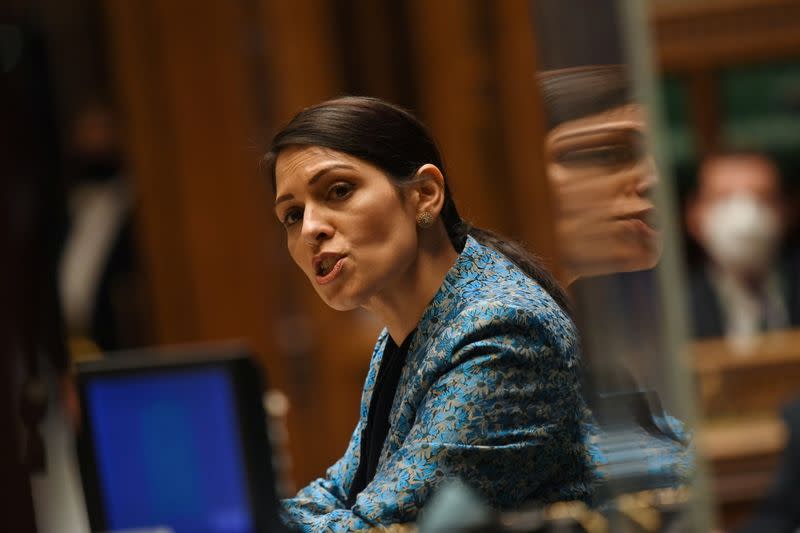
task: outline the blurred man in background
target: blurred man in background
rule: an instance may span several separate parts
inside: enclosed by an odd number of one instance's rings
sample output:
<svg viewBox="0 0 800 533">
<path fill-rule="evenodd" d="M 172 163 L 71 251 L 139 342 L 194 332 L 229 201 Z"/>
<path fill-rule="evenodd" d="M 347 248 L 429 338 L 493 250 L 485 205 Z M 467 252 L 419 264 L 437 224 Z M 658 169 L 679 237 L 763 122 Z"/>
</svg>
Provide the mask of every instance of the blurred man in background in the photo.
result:
<svg viewBox="0 0 800 533">
<path fill-rule="evenodd" d="M 800 324 L 800 304 L 797 268 L 791 256 L 781 257 L 779 253 L 787 225 L 786 209 L 784 204 L 779 170 L 773 161 L 765 155 L 754 152 L 728 152 L 707 156 L 700 165 L 697 190 L 687 203 L 686 222 L 688 233 L 700 246 L 707 257 L 706 261 L 689 276 L 695 337 L 745 337 L 764 331 Z"/>
<path fill-rule="evenodd" d="M 59 288 L 72 355 L 79 359 L 95 352 L 129 348 L 143 344 L 138 278 L 139 270 L 133 232 L 133 195 L 129 186 L 120 150 L 117 126 L 112 108 L 100 102 L 91 102 L 78 112 L 70 128 L 65 189 L 68 209 L 68 227 L 59 264 Z"/>
</svg>

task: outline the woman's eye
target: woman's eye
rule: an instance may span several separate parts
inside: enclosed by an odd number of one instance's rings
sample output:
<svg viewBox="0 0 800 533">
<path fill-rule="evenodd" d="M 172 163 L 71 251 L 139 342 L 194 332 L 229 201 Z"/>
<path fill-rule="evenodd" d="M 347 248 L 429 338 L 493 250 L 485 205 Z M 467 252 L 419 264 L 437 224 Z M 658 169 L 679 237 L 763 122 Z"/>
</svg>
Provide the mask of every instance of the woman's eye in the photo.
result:
<svg viewBox="0 0 800 533">
<path fill-rule="evenodd" d="M 570 151 L 559 155 L 556 159 L 561 163 L 568 166 L 613 166 L 633 163 L 637 161 L 641 156 L 636 147 L 625 144 L 617 144 Z"/>
<path fill-rule="evenodd" d="M 328 198 L 334 200 L 342 200 L 347 198 L 351 193 L 353 189 L 353 186 L 347 183 L 336 183 L 329 188 L 328 193 Z"/>
<path fill-rule="evenodd" d="M 289 209 L 285 214 L 283 219 L 283 223 L 287 228 L 293 225 L 298 222 L 302 219 L 303 214 L 301 209 Z"/>
</svg>

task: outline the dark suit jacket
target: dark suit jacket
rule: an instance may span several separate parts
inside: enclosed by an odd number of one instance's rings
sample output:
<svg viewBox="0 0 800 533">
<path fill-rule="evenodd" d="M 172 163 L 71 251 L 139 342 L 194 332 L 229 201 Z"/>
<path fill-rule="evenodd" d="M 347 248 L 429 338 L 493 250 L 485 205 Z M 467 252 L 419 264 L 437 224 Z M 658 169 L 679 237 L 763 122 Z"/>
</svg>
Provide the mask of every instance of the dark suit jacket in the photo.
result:
<svg viewBox="0 0 800 533">
<path fill-rule="evenodd" d="M 690 273 L 689 285 L 693 336 L 696 338 L 719 337 L 725 334 L 724 314 L 717 293 L 708 276 L 707 268 L 703 266 L 695 269 Z M 785 288 L 783 296 L 787 311 L 790 326 L 800 326 L 800 251 L 795 251 L 784 256 L 779 265 L 778 270 L 782 282 Z"/>
</svg>

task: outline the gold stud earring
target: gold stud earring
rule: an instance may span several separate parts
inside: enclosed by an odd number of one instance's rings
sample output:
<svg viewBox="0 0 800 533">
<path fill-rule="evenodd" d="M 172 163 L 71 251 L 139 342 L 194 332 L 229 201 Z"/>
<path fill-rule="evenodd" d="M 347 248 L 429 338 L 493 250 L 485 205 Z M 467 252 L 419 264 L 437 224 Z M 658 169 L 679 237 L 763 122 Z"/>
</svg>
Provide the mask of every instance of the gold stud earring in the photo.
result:
<svg viewBox="0 0 800 533">
<path fill-rule="evenodd" d="M 423 229 L 428 228 L 433 225 L 434 219 L 433 215 L 427 211 L 422 211 L 417 215 L 416 220 L 419 227 Z"/>
</svg>

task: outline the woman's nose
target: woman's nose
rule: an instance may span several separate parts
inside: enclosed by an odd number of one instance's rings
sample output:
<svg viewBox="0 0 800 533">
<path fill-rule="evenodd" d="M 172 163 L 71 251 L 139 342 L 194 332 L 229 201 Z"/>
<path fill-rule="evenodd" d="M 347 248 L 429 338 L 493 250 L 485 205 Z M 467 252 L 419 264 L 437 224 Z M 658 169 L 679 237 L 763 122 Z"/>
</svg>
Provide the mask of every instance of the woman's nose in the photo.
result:
<svg viewBox="0 0 800 533">
<path fill-rule="evenodd" d="M 310 246 L 317 246 L 323 241 L 332 237 L 333 233 L 333 228 L 329 222 L 325 220 L 321 213 L 314 209 L 307 206 L 304 211 L 303 217 L 301 234 L 305 243 Z"/>
<path fill-rule="evenodd" d="M 635 186 L 636 193 L 642 196 L 646 195 L 655 187 L 659 180 L 655 163 L 650 157 L 645 164 L 645 166 Z"/>
</svg>

